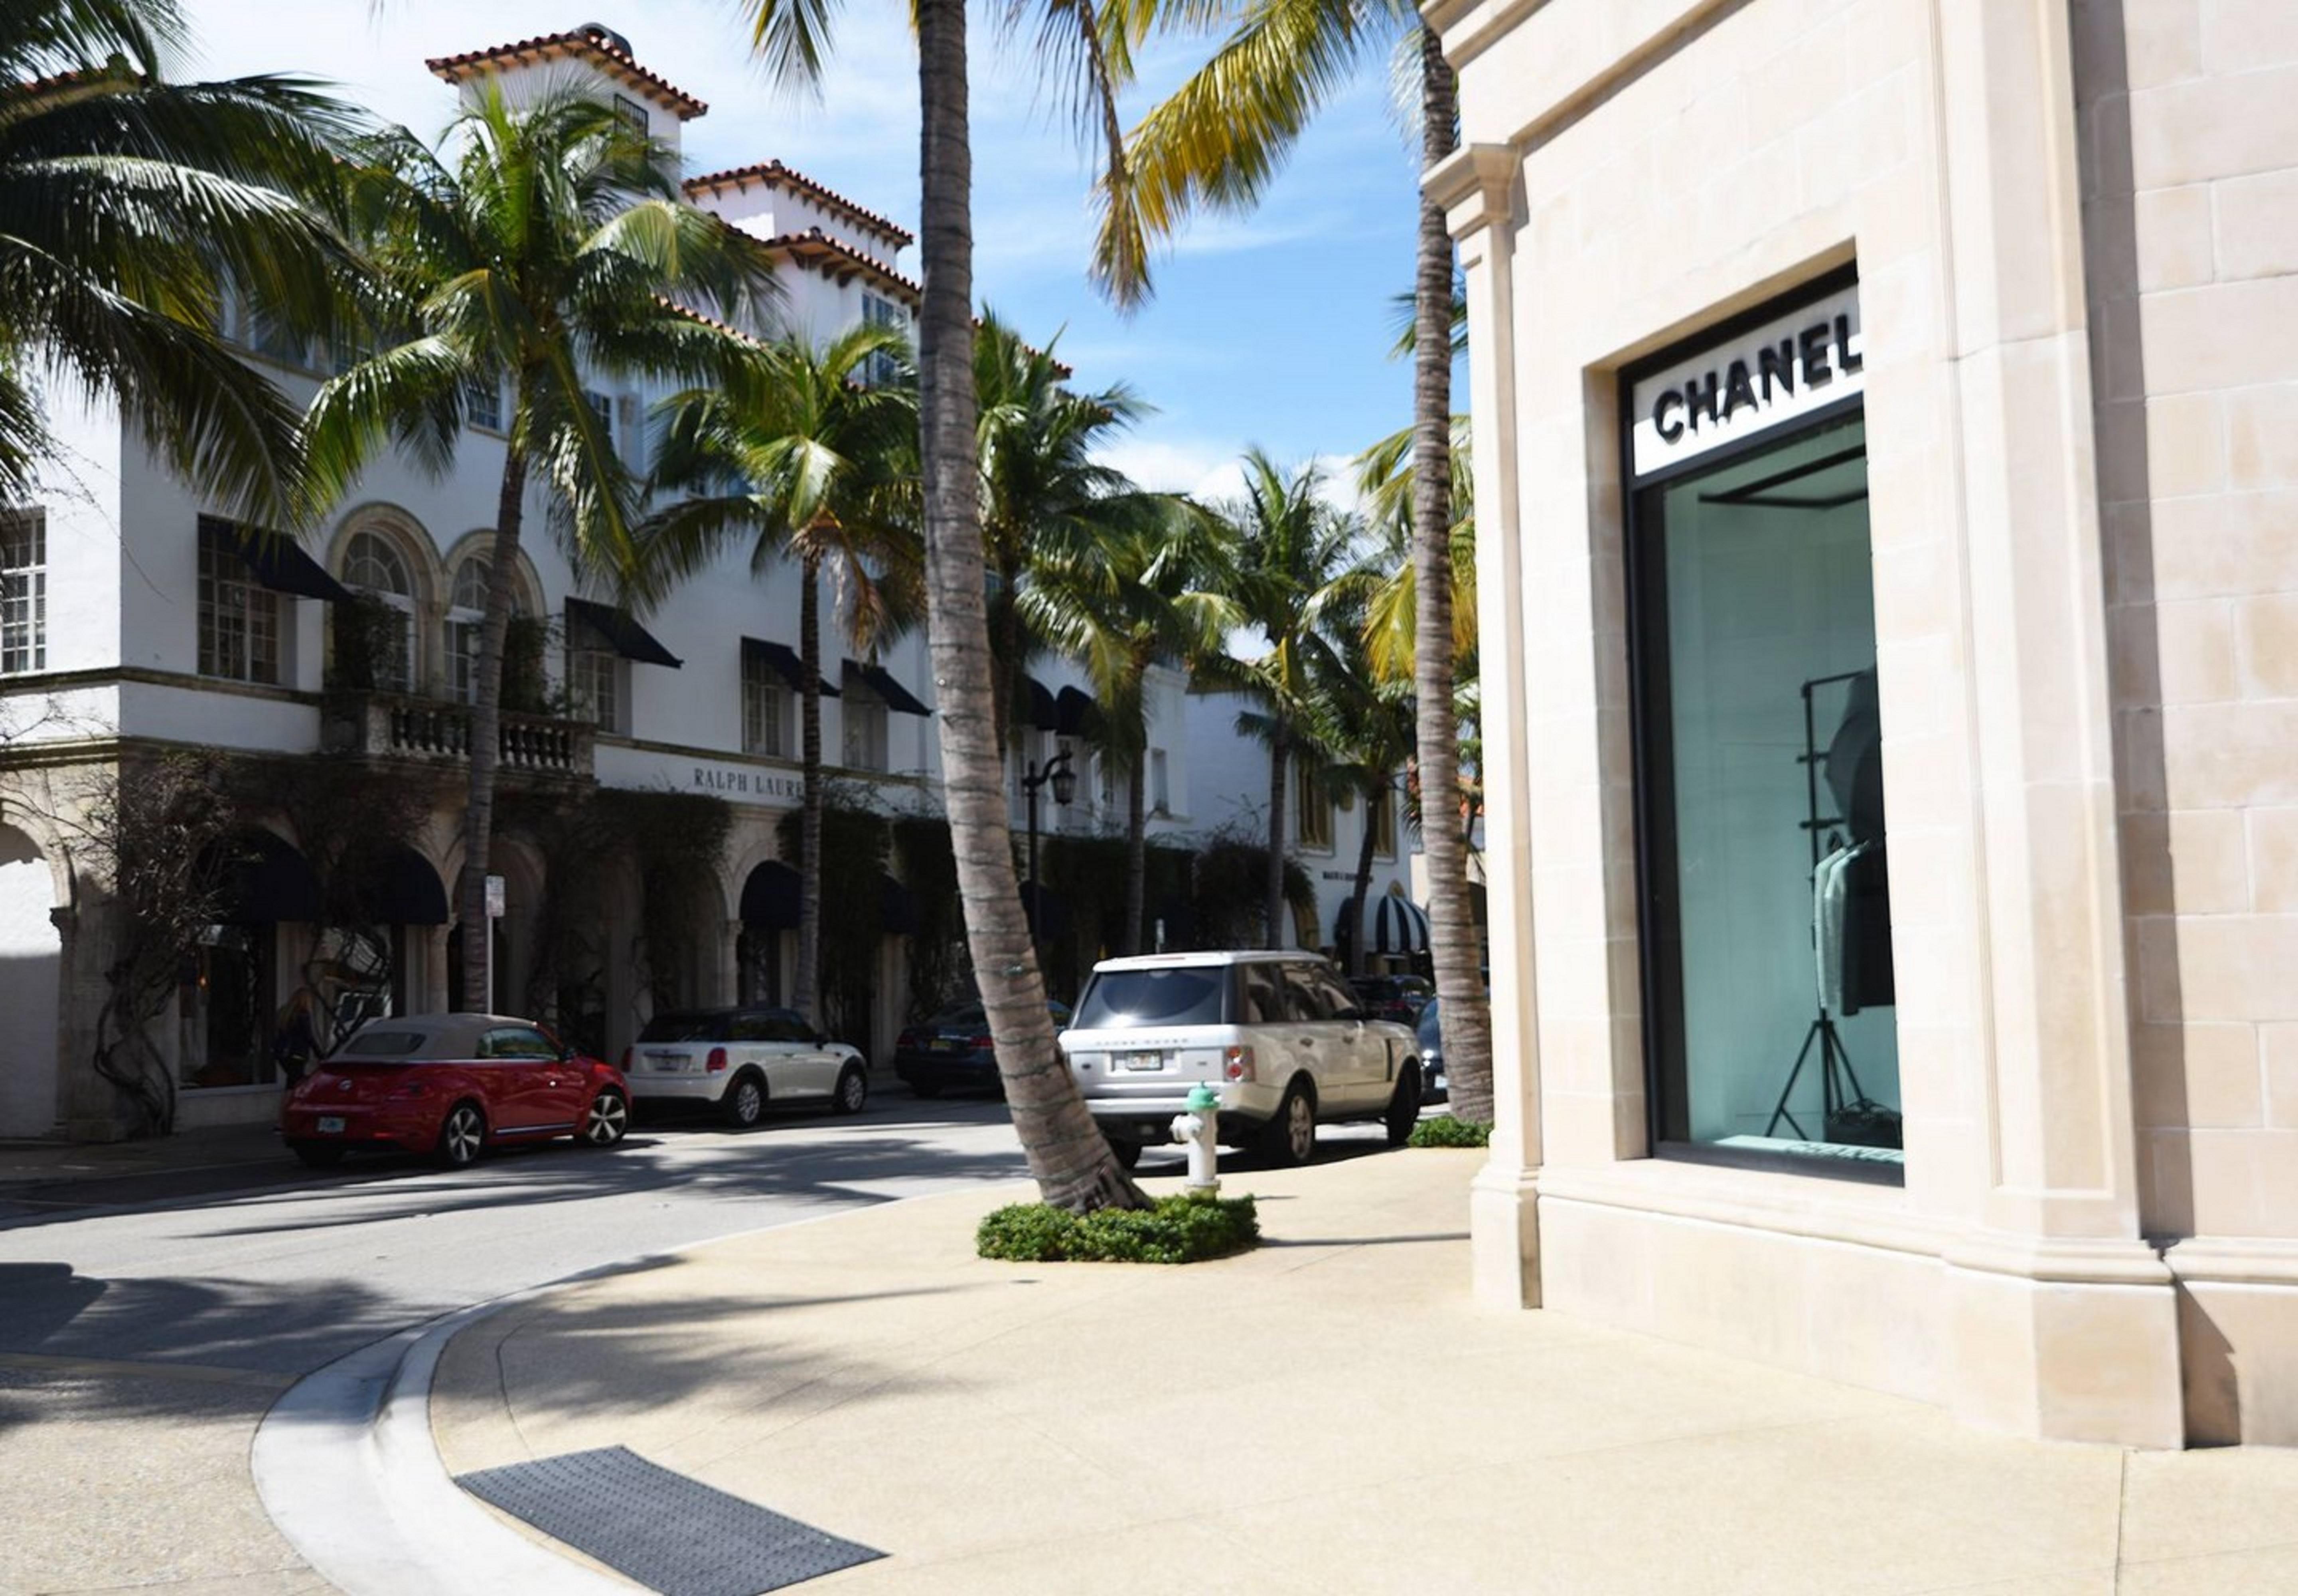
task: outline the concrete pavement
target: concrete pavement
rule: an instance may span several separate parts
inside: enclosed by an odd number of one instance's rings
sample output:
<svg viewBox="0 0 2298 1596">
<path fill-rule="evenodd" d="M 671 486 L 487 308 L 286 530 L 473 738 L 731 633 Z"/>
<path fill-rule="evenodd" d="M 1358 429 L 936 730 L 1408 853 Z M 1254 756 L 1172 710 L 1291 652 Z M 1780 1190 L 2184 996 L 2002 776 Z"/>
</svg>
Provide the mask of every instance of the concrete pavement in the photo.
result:
<svg viewBox="0 0 2298 1596">
<path fill-rule="evenodd" d="M 612 1444 L 891 1555 L 806 1587 L 870 1596 L 1064 1592 L 1995 1592 L 2006 1596 L 2261 1592 L 2298 1589 L 2298 1451 L 2145 1453 L 1982 1435 L 1924 1406 L 1542 1314 L 1492 1315 L 1468 1303 L 1465 1190 L 1478 1154 L 1413 1153 L 1338 1158 L 1297 1171 L 1227 1174 L 1226 1190 L 1258 1194 L 1269 1245 L 1246 1257 L 1186 1268 L 987 1264 L 971 1254 L 979 1216 L 1028 1187 L 963 1191 L 698 1247 L 672 1262 L 541 1294 L 464 1329 L 442 1356 L 430 1412 L 441 1457 L 452 1472 Z"/>
</svg>

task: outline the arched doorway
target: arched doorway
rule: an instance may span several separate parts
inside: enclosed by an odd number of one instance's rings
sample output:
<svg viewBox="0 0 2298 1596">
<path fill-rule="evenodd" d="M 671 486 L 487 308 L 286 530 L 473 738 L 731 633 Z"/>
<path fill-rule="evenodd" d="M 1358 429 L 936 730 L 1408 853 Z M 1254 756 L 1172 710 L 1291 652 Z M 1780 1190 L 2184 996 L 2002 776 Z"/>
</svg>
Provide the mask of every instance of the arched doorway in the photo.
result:
<svg viewBox="0 0 2298 1596">
<path fill-rule="evenodd" d="M 798 872 L 783 864 L 770 859 L 753 869 L 744 884 L 739 913 L 742 928 L 738 943 L 738 1001 L 781 1006 L 789 1003 L 783 958 L 786 934 L 794 932 L 798 925 L 800 886 Z"/>
<path fill-rule="evenodd" d="M 59 1119 L 57 1053 L 62 939 L 51 918 L 54 890 L 50 864 L 27 835 L 9 826 L 0 824 L 0 1015 L 6 1019 L 0 1026 L 0 1137 L 40 1137 L 54 1130 Z"/>
<path fill-rule="evenodd" d="M 271 1045 L 277 1013 L 293 982 L 281 980 L 281 926 L 318 924 L 324 918 L 321 896 L 308 862 L 295 847 L 270 831 L 250 828 L 215 846 L 210 858 L 221 906 L 217 922 L 202 939 L 194 963 L 196 999 L 184 1057 L 182 1084 L 188 1088 L 248 1087 L 274 1083 L 279 1076 Z"/>
</svg>

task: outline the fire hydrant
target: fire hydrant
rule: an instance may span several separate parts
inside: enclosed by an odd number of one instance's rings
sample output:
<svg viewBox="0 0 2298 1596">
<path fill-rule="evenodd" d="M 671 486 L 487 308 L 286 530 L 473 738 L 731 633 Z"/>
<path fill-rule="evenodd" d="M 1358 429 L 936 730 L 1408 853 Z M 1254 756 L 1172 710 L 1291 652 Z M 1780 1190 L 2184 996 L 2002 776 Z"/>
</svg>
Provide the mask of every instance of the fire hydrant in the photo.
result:
<svg viewBox="0 0 2298 1596">
<path fill-rule="evenodd" d="M 1173 1119 L 1170 1129 L 1174 1139 L 1187 1145 L 1188 1178 L 1184 1190 L 1189 1195 L 1211 1196 L 1218 1195 L 1217 1156 L 1217 1122 L 1219 1096 L 1211 1086 L 1201 1082 L 1192 1088 L 1186 1104 L 1187 1112 Z"/>
</svg>

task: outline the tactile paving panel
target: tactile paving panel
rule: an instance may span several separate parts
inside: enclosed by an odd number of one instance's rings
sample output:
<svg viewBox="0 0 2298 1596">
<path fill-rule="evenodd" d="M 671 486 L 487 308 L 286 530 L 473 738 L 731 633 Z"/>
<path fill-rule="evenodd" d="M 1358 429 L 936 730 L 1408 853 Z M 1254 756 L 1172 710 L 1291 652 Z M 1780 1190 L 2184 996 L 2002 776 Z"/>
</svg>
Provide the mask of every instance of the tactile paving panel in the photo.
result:
<svg viewBox="0 0 2298 1596">
<path fill-rule="evenodd" d="M 666 1596 L 755 1596 L 885 1556 L 883 1552 L 839 1538 L 667 1469 L 617 1446 L 479 1470 L 458 1477 L 462 1488 Z"/>
</svg>

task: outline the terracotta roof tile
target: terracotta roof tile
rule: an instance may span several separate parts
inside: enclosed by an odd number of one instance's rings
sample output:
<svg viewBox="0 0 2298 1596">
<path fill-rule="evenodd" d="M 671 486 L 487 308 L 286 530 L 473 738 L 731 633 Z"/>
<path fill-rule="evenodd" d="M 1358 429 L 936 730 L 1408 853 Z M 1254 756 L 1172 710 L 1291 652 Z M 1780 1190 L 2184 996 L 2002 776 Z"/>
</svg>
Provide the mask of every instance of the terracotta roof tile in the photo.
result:
<svg viewBox="0 0 2298 1596">
<path fill-rule="evenodd" d="M 767 249 L 785 253 L 802 265 L 867 277 L 893 290 L 914 309 L 922 300 L 922 285 L 814 227 L 800 233 L 784 234 L 762 241 Z"/>
<path fill-rule="evenodd" d="M 742 187 L 754 181 L 770 188 L 783 187 L 803 194 L 867 228 L 904 246 L 914 241 L 913 235 L 887 218 L 867 209 L 776 160 L 700 176 L 686 180 L 682 186 L 688 194 L 729 186 Z"/>
<path fill-rule="evenodd" d="M 643 67 L 605 30 L 587 27 L 426 61 L 429 70 L 449 83 L 458 83 L 478 70 L 503 62 L 522 62 L 530 56 L 543 60 L 559 54 L 586 59 L 677 114 L 682 121 L 705 115 L 708 105 Z"/>
</svg>

